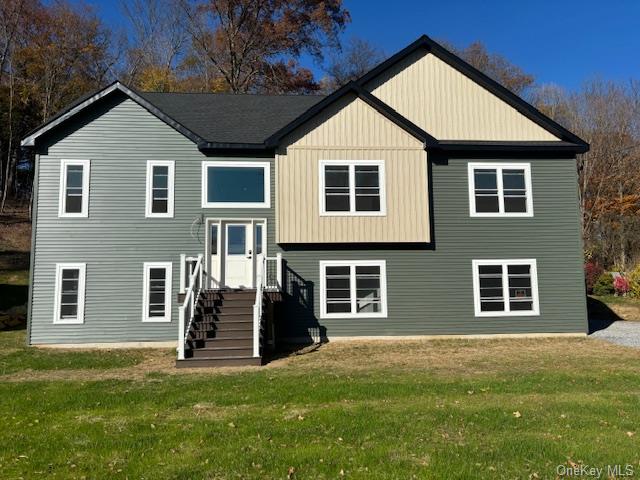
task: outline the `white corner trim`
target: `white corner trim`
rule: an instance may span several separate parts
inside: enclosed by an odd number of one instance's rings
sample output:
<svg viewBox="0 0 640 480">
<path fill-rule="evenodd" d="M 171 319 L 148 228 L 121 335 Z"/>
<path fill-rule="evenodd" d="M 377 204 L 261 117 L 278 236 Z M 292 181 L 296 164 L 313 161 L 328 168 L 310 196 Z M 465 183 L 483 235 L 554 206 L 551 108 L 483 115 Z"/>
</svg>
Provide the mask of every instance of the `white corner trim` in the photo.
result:
<svg viewBox="0 0 640 480">
<path fill-rule="evenodd" d="M 172 306 L 172 284 L 173 280 L 172 273 L 172 262 L 144 262 L 143 267 L 143 284 L 142 321 L 146 323 L 166 323 L 171 322 Z M 165 315 L 162 317 L 148 317 L 149 291 L 149 273 L 151 268 L 164 268 L 166 272 L 165 275 Z"/>
<path fill-rule="evenodd" d="M 145 218 L 173 218 L 174 214 L 174 193 L 175 189 L 174 185 L 175 169 L 175 161 L 169 161 L 147 160 L 146 181 Z M 168 170 L 167 191 L 168 189 L 167 212 L 163 213 L 152 213 L 153 177 L 153 166 L 167 166 Z"/>
<path fill-rule="evenodd" d="M 271 179 L 270 174 L 271 166 L 270 162 L 256 161 L 202 161 L 201 184 L 201 204 L 202 208 L 229 208 L 233 209 L 264 208 L 271 208 Z M 209 202 L 207 196 L 207 190 L 208 178 L 207 171 L 208 167 L 214 167 L 263 168 L 264 172 L 264 202 Z"/>
<path fill-rule="evenodd" d="M 338 319 L 361 318 L 387 318 L 387 291 L 386 260 L 337 260 L 333 261 L 319 261 L 320 275 L 320 315 L 321 319 Z M 375 313 L 357 313 L 353 312 L 357 300 L 356 296 L 355 271 L 355 266 L 377 266 L 380 268 L 381 308 L 381 312 Z M 327 313 L 326 308 L 326 266 L 350 266 L 350 282 L 352 313 Z"/>
<path fill-rule="evenodd" d="M 494 217 L 516 217 L 534 217 L 532 184 L 531 177 L 531 164 L 527 162 L 510 163 L 498 162 L 468 162 L 468 177 L 469 207 L 470 217 Z M 497 185 L 499 205 L 499 212 L 476 212 L 475 197 L 475 178 L 474 169 L 496 169 Z M 523 170 L 525 177 L 526 200 L 527 212 L 504 212 L 504 194 L 502 170 L 514 169 Z"/>
<path fill-rule="evenodd" d="M 59 201 L 59 208 L 58 217 L 63 218 L 87 218 L 89 213 L 90 185 L 90 160 L 86 159 L 61 159 L 60 164 Z M 66 194 L 67 166 L 80 165 L 83 167 L 82 189 L 82 203 L 81 212 L 75 213 L 66 213 Z"/>
<path fill-rule="evenodd" d="M 473 294 L 474 292 L 474 311 L 476 317 L 506 317 L 529 316 L 540 316 L 538 288 L 537 267 L 537 263 L 536 259 L 483 259 L 481 260 L 472 260 Z M 486 312 L 481 310 L 480 292 L 479 271 L 478 267 L 485 265 L 498 265 L 502 266 L 502 285 L 505 310 L 496 312 Z M 510 311 L 509 292 L 507 269 L 508 265 L 529 265 L 530 269 L 532 298 L 532 310 L 528 311 Z"/>
<path fill-rule="evenodd" d="M 85 296 L 86 274 L 86 263 L 56 263 L 55 279 L 54 302 L 54 311 L 53 324 L 84 324 Z M 70 269 L 79 269 L 77 305 L 77 315 L 75 319 L 61 319 L 61 305 L 62 283 L 62 271 Z"/>
<path fill-rule="evenodd" d="M 386 185 L 385 160 L 318 160 L 318 186 L 319 216 L 338 217 L 344 216 L 351 217 L 371 217 L 386 216 L 387 212 L 386 199 Z M 378 166 L 380 197 L 380 211 L 359 211 L 355 210 L 355 193 L 356 189 L 355 184 L 355 165 L 364 166 Z M 325 167 L 330 165 L 335 166 L 345 166 L 349 167 L 349 187 L 350 211 L 326 211 L 325 194 Z"/>
</svg>

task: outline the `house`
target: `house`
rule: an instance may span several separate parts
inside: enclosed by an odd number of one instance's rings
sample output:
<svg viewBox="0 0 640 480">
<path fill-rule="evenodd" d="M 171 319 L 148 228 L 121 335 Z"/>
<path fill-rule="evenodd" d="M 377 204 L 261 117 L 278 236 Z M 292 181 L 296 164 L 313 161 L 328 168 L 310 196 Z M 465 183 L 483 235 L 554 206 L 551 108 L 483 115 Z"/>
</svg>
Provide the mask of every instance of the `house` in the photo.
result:
<svg viewBox="0 0 640 480">
<path fill-rule="evenodd" d="M 117 82 L 71 105 L 23 140 L 22 145 L 35 149 L 36 163 L 28 337 L 30 345 L 178 342 L 178 365 L 257 364 L 268 341 L 303 342 L 354 337 L 402 337 L 444 335 L 585 335 L 587 327 L 575 156 L 588 150 L 588 144 L 426 36 L 422 37 L 360 78 L 325 97 L 138 92 Z"/>
</svg>

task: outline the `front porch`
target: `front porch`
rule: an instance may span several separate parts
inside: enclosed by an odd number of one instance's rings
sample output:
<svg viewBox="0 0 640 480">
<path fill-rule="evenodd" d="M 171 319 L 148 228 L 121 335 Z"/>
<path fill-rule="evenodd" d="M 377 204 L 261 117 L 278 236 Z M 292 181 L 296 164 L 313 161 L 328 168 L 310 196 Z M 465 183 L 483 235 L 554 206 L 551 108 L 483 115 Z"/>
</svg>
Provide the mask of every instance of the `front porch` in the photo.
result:
<svg viewBox="0 0 640 480">
<path fill-rule="evenodd" d="M 255 262 L 255 288 L 210 287 L 220 283 L 205 270 L 203 255 L 199 255 L 186 271 L 189 272 L 185 293 L 180 295 L 177 355 L 176 367 L 202 367 L 256 365 L 261 365 L 264 351 L 269 344 L 273 345 L 274 304 L 282 299 L 282 256 L 279 252 L 275 257 L 260 256 Z"/>
</svg>

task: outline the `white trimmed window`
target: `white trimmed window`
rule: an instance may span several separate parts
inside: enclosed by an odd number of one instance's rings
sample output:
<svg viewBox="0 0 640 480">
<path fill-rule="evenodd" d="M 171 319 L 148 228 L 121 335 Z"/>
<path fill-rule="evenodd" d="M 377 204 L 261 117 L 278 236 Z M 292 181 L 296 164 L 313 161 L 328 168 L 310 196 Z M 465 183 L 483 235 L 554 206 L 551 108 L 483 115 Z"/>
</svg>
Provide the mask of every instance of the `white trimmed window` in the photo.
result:
<svg viewBox="0 0 640 480">
<path fill-rule="evenodd" d="M 386 216 L 385 170 L 383 161 L 364 161 L 320 160 L 319 165 L 319 207 L 320 215 L 327 216 Z"/>
<path fill-rule="evenodd" d="M 90 160 L 65 160 L 61 160 L 60 175 L 59 200 L 59 217 L 88 217 L 89 196 L 90 174 Z"/>
<path fill-rule="evenodd" d="M 470 216 L 475 217 L 533 217 L 533 207 L 530 163 L 495 163 L 473 162 L 468 164 L 469 199 L 470 205 Z"/>
<path fill-rule="evenodd" d="M 270 162 L 217 161 L 203 161 L 202 166 L 202 208 L 270 208 Z"/>
<path fill-rule="evenodd" d="M 155 161 L 151 160 L 147 162 L 146 187 L 146 196 L 145 217 L 172 218 L 174 213 L 174 161 Z"/>
<path fill-rule="evenodd" d="M 537 274 L 537 265 L 535 259 L 518 259 L 514 260 L 473 260 L 473 279 L 475 316 L 480 317 L 513 316 L 526 316 L 539 315 L 539 308 Z"/>
<path fill-rule="evenodd" d="M 86 264 L 82 263 L 61 263 L 56 265 L 54 317 L 53 323 L 60 324 L 82 324 L 84 320 L 85 287 L 86 269 Z"/>
<path fill-rule="evenodd" d="M 320 261 L 321 300 L 321 318 L 383 318 L 387 316 L 386 261 Z"/>
<path fill-rule="evenodd" d="M 143 322 L 171 322 L 171 296 L 172 266 L 172 262 L 144 262 L 144 269 L 143 308 Z"/>
</svg>

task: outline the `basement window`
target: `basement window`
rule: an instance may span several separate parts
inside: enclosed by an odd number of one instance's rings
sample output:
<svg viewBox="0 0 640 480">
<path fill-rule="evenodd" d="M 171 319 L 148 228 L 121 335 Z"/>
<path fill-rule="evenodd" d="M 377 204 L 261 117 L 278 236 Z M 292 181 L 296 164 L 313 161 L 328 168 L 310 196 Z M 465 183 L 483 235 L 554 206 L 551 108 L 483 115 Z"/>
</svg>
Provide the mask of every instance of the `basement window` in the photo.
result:
<svg viewBox="0 0 640 480">
<path fill-rule="evenodd" d="M 143 308 L 143 322 L 171 322 L 171 296 L 172 266 L 172 262 L 145 262 L 144 267 Z"/>
<path fill-rule="evenodd" d="M 539 315 L 539 309 L 537 275 L 537 265 L 535 259 L 528 259 L 524 260 L 473 260 L 473 277 L 475 316 L 479 317 L 508 316 L 532 316 Z"/>
<path fill-rule="evenodd" d="M 321 318 L 387 318 L 386 279 L 386 261 L 320 261 L 321 293 Z"/>
<path fill-rule="evenodd" d="M 82 324 L 84 321 L 84 306 L 85 290 L 86 264 L 82 263 L 64 263 L 56 265 L 54 318 L 53 322 L 57 324 Z"/>
<path fill-rule="evenodd" d="M 325 216 L 382 216 L 386 215 L 384 161 L 334 161 L 322 160 L 319 164 L 320 215 Z"/>
<path fill-rule="evenodd" d="M 530 163 L 477 163 L 468 163 L 470 217 L 533 217 L 533 208 Z"/>
</svg>

